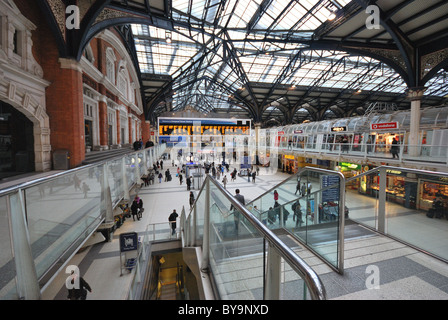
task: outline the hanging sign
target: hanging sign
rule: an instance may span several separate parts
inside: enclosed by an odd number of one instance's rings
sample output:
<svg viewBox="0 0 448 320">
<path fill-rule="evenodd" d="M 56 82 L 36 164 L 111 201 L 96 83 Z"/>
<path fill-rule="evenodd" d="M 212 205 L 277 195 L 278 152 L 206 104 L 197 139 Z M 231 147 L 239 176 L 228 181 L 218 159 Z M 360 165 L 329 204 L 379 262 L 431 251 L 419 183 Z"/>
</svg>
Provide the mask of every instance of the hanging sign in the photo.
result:
<svg viewBox="0 0 448 320">
<path fill-rule="evenodd" d="M 342 126 L 338 127 L 332 127 L 331 130 L 333 132 L 343 132 L 347 131 L 347 127 L 345 126 Z"/>
<path fill-rule="evenodd" d="M 387 123 L 375 123 L 371 124 L 371 129 L 373 130 L 377 130 L 394 129 L 398 129 L 398 122 L 389 122 Z"/>
</svg>

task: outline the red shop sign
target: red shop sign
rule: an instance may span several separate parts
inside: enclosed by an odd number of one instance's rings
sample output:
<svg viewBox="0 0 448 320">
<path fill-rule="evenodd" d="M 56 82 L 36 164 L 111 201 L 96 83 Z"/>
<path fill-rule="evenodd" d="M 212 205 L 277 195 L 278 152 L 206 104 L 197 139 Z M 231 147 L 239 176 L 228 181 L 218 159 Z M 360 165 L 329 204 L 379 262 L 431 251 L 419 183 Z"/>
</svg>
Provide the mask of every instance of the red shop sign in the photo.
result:
<svg viewBox="0 0 448 320">
<path fill-rule="evenodd" d="M 371 124 L 371 129 L 373 130 L 377 130 L 394 129 L 398 129 L 398 122 L 390 122 L 388 123 L 377 123 Z"/>
</svg>

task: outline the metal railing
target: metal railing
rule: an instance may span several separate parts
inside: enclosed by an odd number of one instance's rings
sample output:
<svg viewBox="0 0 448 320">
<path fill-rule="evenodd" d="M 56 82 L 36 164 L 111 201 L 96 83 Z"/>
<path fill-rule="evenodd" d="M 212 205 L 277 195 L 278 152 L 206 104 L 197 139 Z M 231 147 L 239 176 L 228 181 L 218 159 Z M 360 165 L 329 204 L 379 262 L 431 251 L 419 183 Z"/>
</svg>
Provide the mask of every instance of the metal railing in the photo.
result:
<svg viewBox="0 0 448 320">
<path fill-rule="evenodd" d="M 130 200 L 129 192 L 152 163 L 165 149 L 165 144 L 149 148 L 59 173 L 13 186 L 0 191 L 0 229 L 2 236 L 0 247 L 3 277 L 0 283 L 0 299 L 39 299 L 42 293 L 70 259 L 103 222 L 113 225 L 114 217 L 113 209 L 123 199 Z"/>
<path fill-rule="evenodd" d="M 326 299 L 325 289 L 317 274 L 301 258 L 244 206 L 239 203 L 236 199 L 213 178 L 208 175 L 196 199 L 195 205 L 189 216 L 181 218 L 181 229 L 185 246 L 202 246 L 202 255 L 201 270 L 205 272 L 209 271 L 214 281 L 217 294 L 221 299 L 249 299 L 257 298 L 272 299 L 289 298 L 281 295 L 281 288 L 286 282 L 285 278 L 293 279 L 298 286 L 298 291 L 302 290 L 299 283 L 304 282 L 303 298 L 307 298 L 307 291 L 312 299 L 322 300 Z M 260 297 L 255 297 L 253 293 L 253 284 L 251 280 L 259 282 Z M 284 262 L 283 273 L 289 272 L 287 277 L 282 277 L 282 258 Z M 214 210 L 213 207 L 219 207 L 221 210 Z M 232 213 L 223 216 L 222 212 Z M 257 279 L 253 279 L 254 273 Z"/>
</svg>

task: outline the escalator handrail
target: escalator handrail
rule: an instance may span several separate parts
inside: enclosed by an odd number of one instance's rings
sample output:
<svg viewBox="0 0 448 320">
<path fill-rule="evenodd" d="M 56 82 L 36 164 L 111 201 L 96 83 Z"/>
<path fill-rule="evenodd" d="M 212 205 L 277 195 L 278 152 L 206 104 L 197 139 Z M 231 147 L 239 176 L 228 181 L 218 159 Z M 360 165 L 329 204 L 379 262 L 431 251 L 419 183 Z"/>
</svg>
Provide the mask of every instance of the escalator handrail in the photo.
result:
<svg viewBox="0 0 448 320">
<path fill-rule="evenodd" d="M 207 176 L 203 186 L 203 189 L 207 183 L 212 183 L 230 202 L 236 210 L 238 210 L 251 225 L 255 227 L 260 234 L 276 249 L 282 258 L 286 260 L 289 264 L 302 278 L 306 284 L 310 292 L 312 300 L 326 300 L 326 293 L 322 282 L 314 270 L 291 249 L 283 243 L 277 235 L 276 235 L 269 229 L 243 205 L 238 201 L 214 179 L 209 176 Z"/>
</svg>

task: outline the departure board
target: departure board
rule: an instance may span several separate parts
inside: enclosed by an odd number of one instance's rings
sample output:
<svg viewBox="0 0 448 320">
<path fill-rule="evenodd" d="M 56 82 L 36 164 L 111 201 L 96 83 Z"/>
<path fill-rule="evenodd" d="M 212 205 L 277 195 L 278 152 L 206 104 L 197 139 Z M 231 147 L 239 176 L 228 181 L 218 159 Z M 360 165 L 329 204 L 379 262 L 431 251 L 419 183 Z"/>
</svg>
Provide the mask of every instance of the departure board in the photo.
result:
<svg viewBox="0 0 448 320">
<path fill-rule="evenodd" d="M 159 136 L 181 136 L 204 135 L 250 135 L 251 125 L 251 120 L 247 119 L 199 119 L 177 118 L 159 118 L 158 120 Z"/>
</svg>

